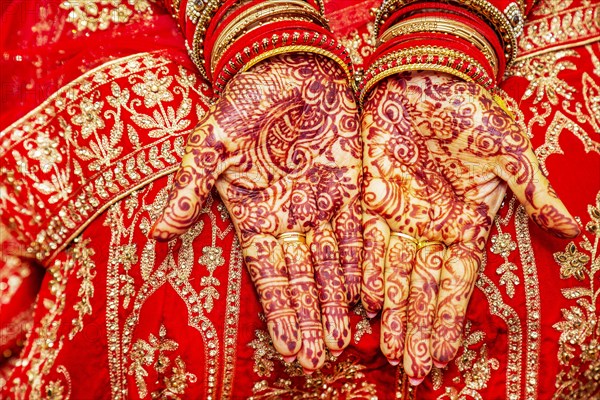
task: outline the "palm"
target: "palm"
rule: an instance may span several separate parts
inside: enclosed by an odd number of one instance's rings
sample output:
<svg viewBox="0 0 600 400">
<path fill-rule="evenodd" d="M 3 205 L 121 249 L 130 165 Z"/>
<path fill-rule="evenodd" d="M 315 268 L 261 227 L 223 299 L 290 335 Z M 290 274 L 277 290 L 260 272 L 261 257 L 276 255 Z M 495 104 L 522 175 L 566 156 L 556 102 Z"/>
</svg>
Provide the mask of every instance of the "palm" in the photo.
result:
<svg viewBox="0 0 600 400">
<path fill-rule="evenodd" d="M 458 348 L 465 313 L 492 222 L 505 193 L 507 181 L 533 218 L 549 229 L 564 235 L 577 234 L 575 223 L 550 189 L 547 180 L 540 174 L 528 140 L 511 118 L 479 87 L 448 75 L 425 72 L 389 78 L 378 86 L 366 104 L 363 118 L 364 164 L 363 187 L 365 242 L 362 297 L 364 306 L 372 314 L 383 308 L 381 349 L 393 364 L 403 359 L 408 376 L 420 379 L 426 375 L 434 361 L 441 365 L 453 358 Z"/>
<path fill-rule="evenodd" d="M 187 230 L 197 217 L 204 199 L 212 187 L 216 186 L 231 216 L 241 241 L 245 260 L 263 305 L 269 330 L 278 351 L 289 359 L 297 355 L 301 364 L 310 371 L 320 367 L 325 359 L 324 345 L 336 353 L 348 345 L 350 337 L 348 305 L 359 297 L 361 233 L 359 193 L 360 151 L 357 109 L 344 75 L 331 60 L 305 54 L 293 54 L 274 58 L 234 77 L 217 103 L 188 140 L 188 144 L 169 204 L 156 225 L 153 236 L 165 241 Z M 306 233 L 306 243 L 289 243 L 277 237 L 288 232 Z"/>
</svg>

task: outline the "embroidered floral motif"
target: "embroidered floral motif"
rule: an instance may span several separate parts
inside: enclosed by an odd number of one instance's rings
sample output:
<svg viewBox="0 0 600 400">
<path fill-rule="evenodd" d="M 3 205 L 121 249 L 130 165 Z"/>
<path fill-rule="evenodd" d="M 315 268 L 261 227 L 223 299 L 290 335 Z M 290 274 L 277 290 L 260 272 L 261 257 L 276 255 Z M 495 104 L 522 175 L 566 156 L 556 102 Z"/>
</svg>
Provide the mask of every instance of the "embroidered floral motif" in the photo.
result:
<svg viewBox="0 0 600 400">
<path fill-rule="evenodd" d="M 146 397 L 148 393 L 147 385 L 145 380 L 148 375 L 147 366 L 152 366 L 158 375 L 165 375 L 171 363 L 168 353 L 178 350 L 179 345 L 175 341 L 167 338 L 167 332 L 165 326 L 161 324 L 158 337 L 150 333 L 148 341 L 139 338 L 134 344 L 132 348 L 130 357 L 132 362 L 128 370 L 128 375 L 134 375 L 140 398 Z M 151 396 L 154 399 L 158 398 L 163 399 L 180 399 L 177 395 L 184 394 L 189 382 L 190 383 L 196 382 L 197 378 L 194 374 L 186 373 L 185 364 L 178 355 L 173 363 L 171 376 L 164 376 L 163 380 L 164 388 L 154 391 Z"/>
<path fill-rule="evenodd" d="M 151 14 L 152 12 L 148 0 L 128 0 L 127 2 L 120 0 L 67 0 L 60 4 L 61 8 L 69 11 L 67 21 L 74 24 L 78 31 L 88 31 L 105 30 L 110 26 L 111 22 L 116 24 L 129 22 L 135 12 L 141 14 Z M 133 10 L 126 5 L 132 6 Z"/>
<path fill-rule="evenodd" d="M 248 400 L 271 399 L 318 399 L 325 398 L 333 400 L 340 399 L 367 399 L 376 398 L 376 385 L 365 380 L 363 371 L 366 367 L 351 359 L 340 361 L 328 353 L 327 360 L 323 368 L 310 375 L 305 375 L 300 364 L 296 361 L 289 363 L 285 362 L 280 354 L 274 349 L 270 336 L 266 331 L 256 330 L 256 339 L 250 342 L 249 346 L 254 349 L 254 362 L 253 371 L 260 377 L 272 377 L 276 367 L 280 370 L 283 366 L 283 371 L 287 378 L 280 378 L 271 384 L 267 379 L 256 382 L 252 390 L 253 394 Z"/>
<path fill-rule="evenodd" d="M 565 298 L 572 300 L 576 303 L 569 308 L 562 308 L 563 320 L 552 326 L 560 332 L 558 360 L 561 368 L 556 378 L 556 390 L 553 399 L 589 399 L 594 397 L 600 389 L 600 382 L 598 378 L 600 371 L 600 329 L 598 307 L 600 292 L 598 285 L 600 266 L 600 254 L 599 250 L 600 236 L 600 191 L 596 198 L 596 204 L 588 206 L 590 220 L 586 225 L 586 229 L 593 237 L 582 235 L 579 241 L 579 248 L 573 241 L 567 245 L 565 252 L 559 252 L 554 255 L 556 261 L 560 267 L 561 279 L 577 279 L 576 284 L 587 283 L 587 286 L 576 286 L 562 289 L 562 293 Z"/>
<path fill-rule="evenodd" d="M 464 349 L 463 353 L 454 360 L 461 374 L 452 381 L 458 383 L 464 382 L 464 386 L 460 391 L 456 388 L 452 386 L 447 386 L 444 393 L 436 399 L 465 400 L 471 398 L 479 400 L 484 400 L 478 391 L 487 387 L 492 371 L 498 369 L 500 365 L 498 359 L 488 357 L 487 345 L 484 343 L 479 347 L 479 352 L 471 347 L 482 343 L 485 337 L 485 333 L 481 331 L 470 332 L 472 323 L 469 320 L 465 325 L 464 337 L 462 345 Z"/>
<path fill-rule="evenodd" d="M 91 258 L 95 254 L 93 250 L 87 247 L 91 240 L 87 239 L 82 241 L 77 241 L 73 247 L 72 251 L 74 258 L 78 261 L 79 267 L 76 273 L 76 277 L 81 280 L 80 286 L 77 294 L 80 299 L 73 307 L 78 313 L 78 317 L 72 321 L 73 327 L 69 335 L 69 339 L 73 339 L 83 328 L 83 319 L 85 315 L 91 315 L 92 311 L 91 299 L 94 295 L 94 291 L 93 280 L 96 274 L 93 270 L 95 269 L 95 264 Z"/>
</svg>

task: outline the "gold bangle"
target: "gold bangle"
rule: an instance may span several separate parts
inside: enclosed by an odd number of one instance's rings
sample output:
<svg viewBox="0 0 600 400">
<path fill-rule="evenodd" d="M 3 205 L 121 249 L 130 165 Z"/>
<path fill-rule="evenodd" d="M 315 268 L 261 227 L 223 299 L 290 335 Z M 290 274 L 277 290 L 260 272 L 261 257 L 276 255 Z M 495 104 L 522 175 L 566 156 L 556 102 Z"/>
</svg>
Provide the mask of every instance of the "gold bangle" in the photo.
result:
<svg viewBox="0 0 600 400">
<path fill-rule="evenodd" d="M 419 57 L 428 56 L 427 62 L 411 63 L 399 63 L 401 64 L 383 71 L 371 77 L 363 87 L 359 96 L 359 103 L 362 104 L 366 95 L 375 84 L 384 79 L 390 76 L 401 72 L 421 69 L 445 72 L 461 78 L 470 82 L 475 82 L 486 88 L 492 83 L 491 78 L 485 74 L 485 70 L 477 61 L 461 52 L 437 46 L 419 46 L 405 49 L 390 53 L 378 60 L 371 66 L 367 72 L 374 71 L 380 67 L 394 60 L 408 60 L 414 56 Z M 477 70 L 484 73 L 481 77 L 474 79 L 465 72 L 459 70 L 448 65 L 452 64 L 457 60 L 462 60 L 466 61 Z M 438 55 L 438 63 L 433 63 L 433 57 Z M 443 65 L 441 61 L 442 58 L 447 58 Z"/>
<path fill-rule="evenodd" d="M 343 70 L 346 74 L 349 81 L 352 79 L 352 75 L 348 66 L 342 59 L 332 52 L 321 48 L 307 45 L 289 45 L 270 50 L 262 53 L 245 64 L 241 71 L 244 72 L 249 70 L 250 68 L 264 60 L 277 55 L 298 52 L 306 52 L 328 57 L 337 63 Z"/>
<path fill-rule="evenodd" d="M 219 60 L 235 39 L 242 33 L 247 33 L 261 26 L 259 23 L 267 19 L 272 20 L 278 15 L 282 14 L 290 16 L 290 20 L 304 17 L 308 17 L 308 20 L 321 24 L 321 26 L 327 26 L 325 21 L 315 9 L 311 7 L 301 0 L 274 0 L 268 3 L 262 3 L 250 8 L 236 18 L 223 29 L 216 40 L 212 50 L 210 67 L 213 74 Z"/>
<path fill-rule="evenodd" d="M 522 33 L 524 21 L 522 10 L 525 8 L 513 2 L 502 12 L 487 0 L 462 0 L 459 5 L 468 9 L 487 20 L 495 30 L 501 36 L 503 43 L 508 67 L 516 57 L 517 53 L 517 38 Z M 418 0 L 383 0 L 375 19 L 374 30 L 374 35 L 378 37 L 380 28 L 388 17 L 396 10 L 402 7 L 416 2 Z"/>
<path fill-rule="evenodd" d="M 495 75 L 498 75 L 498 58 L 492 46 L 483 35 L 463 23 L 449 19 L 443 20 L 439 18 L 425 17 L 420 17 L 407 20 L 401 21 L 390 28 L 382 34 L 378 41 L 378 45 L 396 37 L 406 34 L 418 32 L 435 32 L 449 34 L 465 40 L 472 44 L 480 50 L 488 61 L 489 61 Z"/>
</svg>

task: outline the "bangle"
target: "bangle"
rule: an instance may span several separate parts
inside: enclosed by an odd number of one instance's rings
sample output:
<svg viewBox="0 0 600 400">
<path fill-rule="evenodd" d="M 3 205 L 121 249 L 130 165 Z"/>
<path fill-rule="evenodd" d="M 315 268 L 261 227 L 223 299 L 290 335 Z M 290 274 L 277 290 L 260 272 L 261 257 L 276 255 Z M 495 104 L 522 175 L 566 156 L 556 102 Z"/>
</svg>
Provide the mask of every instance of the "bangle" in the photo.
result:
<svg viewBox="0 0 600 400">
<path fill-rule="evenodd" d="M 519 4 L 515 3 L 510 0 L 497 0 L 493 3 L 508 3 L 503 13 L 496 6 L 489 1 L 485 0 L 472 0 L 450 1 L 447 0 L 443 3 L 452 3 L 463 7 L 473 12 L 477 15 L 485 19 L 500 37 L 503 43 L 503 48 L 508 65 L 516 58 L 517 48 L 517 38 L 522 32 L 524 24 L 524 19 L 523 15 L 525 8 L 523 1 L 519 0 Z M 381 7 L 380 7 L 375 20 L 375 35 L 378 36 L 380 30 L 389 18 L 393 16 L 395 12 L 410 4 L 414 3 L 418 0 L 383 0 Z"/>
<path fill-rule="evenodd" d="M 399 36 L 419 32 L 434 32 L 452 35 L 465 40 L 474 45 L 477 49 L 481 51 L 492 67 L 494 75 L 498 75 L 499 64 L 497 55 L 494 49 L 488 40 L 481 34 L 469 26 L 459 21 L 450 19 L 443 19 L 431 17 L 417 17 L 398 22 L 380 36 L 378 40 L 378 45 Z"/>
<path fill-rule="evenodd" d="M 326 22 L 316 10 L 303 1 L 299 0 L 273 0 L 267 3 L 259 3 L 248 8 L 238 15 L 221 30 L 211 49 L 204 54 L 208 55 L 210 52 L 210 63 L 206 62 L 210 67 L 211 74 L 213 74 L 217 63 L 223 54 L 238 37 L 247 33 L 268 23 L 285 20 L 292 21 L 300 21 L 313 22 L 326 27 Z"/>
<path fill-rule="evenodd" d="M 362 104 L 369 91 L 380 81 L 394 74 L 410 70 L 426 69 L 444 72 L 457 76 L 465 80 L 475 82 L 487 89 L 492 87 L 493 81 L 486 73 L 482 65 L 475 59 L 459 51 L 440 46 L 415 46 L 393 51 L 377 60 L 367 71 L 359 87 L 359 103 Z"/>
</svg>

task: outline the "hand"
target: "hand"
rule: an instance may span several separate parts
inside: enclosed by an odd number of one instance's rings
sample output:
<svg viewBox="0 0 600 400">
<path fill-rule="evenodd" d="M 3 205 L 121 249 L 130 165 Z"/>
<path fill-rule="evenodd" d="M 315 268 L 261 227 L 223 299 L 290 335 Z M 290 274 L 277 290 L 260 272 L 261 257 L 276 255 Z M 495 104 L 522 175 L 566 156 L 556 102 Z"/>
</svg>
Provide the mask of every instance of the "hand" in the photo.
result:
<svg viewBox="0 0 600 400">
<path fill-rule="evenodd" d="M 215 185 L 229 211 L 241 242 L 245 261 L 261 301 L 275 348 L 289 361 L 297 357 L 301 365 L 309 372 L 321 367 L 325 359 L 325 345 L 336 355 L 350 343 L 348 305 L 359 300 L 362 239 L 360 200 L 361 147 L 356 103 L 343 71 L 330 59 L 303 53 L 274 57 L 234 77 L 219 100 L 191 135 L 166 209 L 155 225 L 151 236 L 158 240 L 169 240 L 184 232 L 194 223 L 211 188 Z"/>
<path fill-rule="evenodd" d="M 425 71 L 393 76 L 378 85 L 366 103 L 362 123 L 363 151 L 363 200 L 364 248 L 362 302 L 370 316 L 382 309 L 380 346 L 383 353 L 393 365 L 403 360 L 405 370 L 414 385 L 420 383 L 430 370 L 432 362 L 442 367 L 455 357 L 459 346 L 466 311 L 493 219 L 503 199 L 507 183 L 534 221 L 544 228 L 560 236 L 573 237 L 579 233 L 576 223 L 551 188 L 540 170 L 528 139 L 508 114 L 481 87 L 447 74 Z"/>
</svg>

